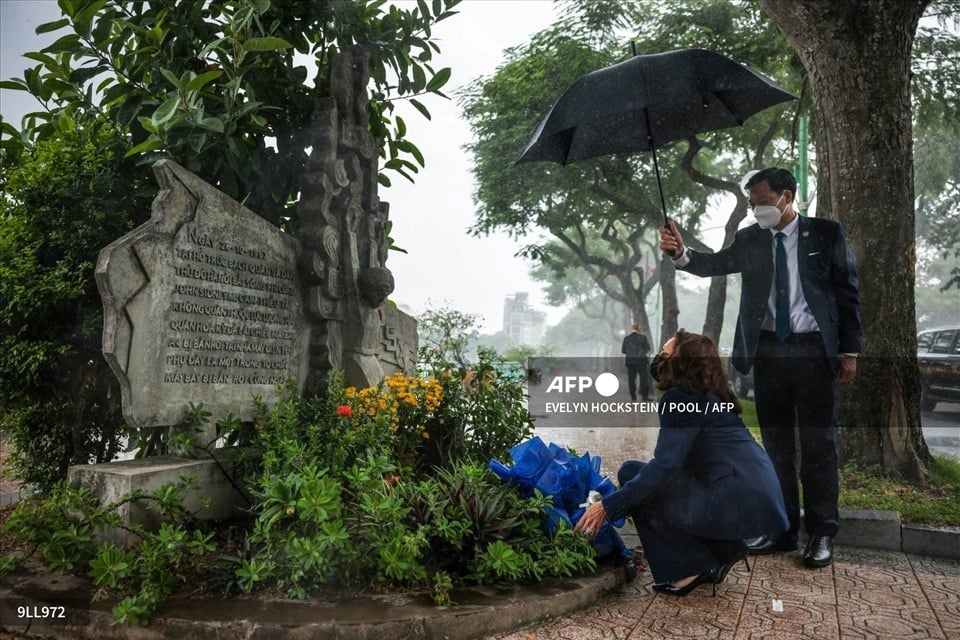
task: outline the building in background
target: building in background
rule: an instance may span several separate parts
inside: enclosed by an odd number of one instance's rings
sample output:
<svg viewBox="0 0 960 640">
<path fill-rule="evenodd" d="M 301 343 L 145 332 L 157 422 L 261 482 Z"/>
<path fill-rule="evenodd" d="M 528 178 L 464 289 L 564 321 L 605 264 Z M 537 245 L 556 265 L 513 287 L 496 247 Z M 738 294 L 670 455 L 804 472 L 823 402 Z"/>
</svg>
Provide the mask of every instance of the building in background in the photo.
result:
<svg viewBox="0 0 960 640">
<path fill-rule="evenodd" d="M 535 309 L 530 306 L 528 292 L 518 292 L 513 295 L 505 296 L 503 318 L 503 331 L 514 344 L 522 344 L 534 346 L 542 343 L 546 329 L 546 313 Z"/>
</svg>

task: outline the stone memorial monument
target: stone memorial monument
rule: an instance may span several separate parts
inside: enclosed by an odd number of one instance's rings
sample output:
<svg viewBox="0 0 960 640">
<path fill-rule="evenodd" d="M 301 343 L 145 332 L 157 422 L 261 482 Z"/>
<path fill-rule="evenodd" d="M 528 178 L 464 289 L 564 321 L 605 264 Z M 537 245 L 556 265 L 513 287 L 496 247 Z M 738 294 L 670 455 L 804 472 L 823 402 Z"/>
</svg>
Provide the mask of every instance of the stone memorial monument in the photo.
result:
<svg viewBox="0 0 960 640">
<path fill-rule="evenodd" d="M 216 421 L 231 414 L 243 421 L 253 420 L 256 396 L 271 404 L 278 384 L 292 377 L 302 394 L 322 393 L 331 370 L 343 370 L 349 385 L 374 386 L 392 371 L 414 372 L 416 348 L 416 321 L 385 300 L 394 289 L 393 274 L 386 268 L 388 207 L 377 195 L 378 149 L 368 129 L 368 72 L 365 52 L 355 49 L 335 56 L 331 73 L 332 96 L 317 99 L 309 140 L 312 152 L 302 177 L 298 237 L 288 235 L 169 159 L 153 165 L 160 188 L 149 221 L 101 250 L 95 274 L 104 304 L 103 352 L 121 385 L 124 418 L 137 429 L 181 424 L 191 403 L 202 403 L 212 417 L 200 443 L 213 442 Z M 197 461 L 166 458 L 70 467 L 71 478 L 105 496 L 157 486 L 185 465 L 203 477 Z M 215 496 L 211 517 L 225 517 L 236 497 L 230 483 L 222 482 L 224 495 Z M 208 494 L 216 480 L 209 478 L 199 492 Z"/>
<path fill-rule="evenodd" d="M 297 270 L 300 243 L 172 161 L 163 160 L 153 167 L 161 190 L 154 200 L 151 220 L 101 250 L 95 274 L 104 304 L 103 353 L 120 382 L 125 420 L 135 428 L 180 424 L 190 403 L 202 403 L 211 413 L 211 424 L 231 413 L 242 421 L 253 420 L 253 396 L 272 397 L 276 387 L 289 376 L 304 379 L 309 332 L 305 319 L 302 288 Z"/>
</svg>

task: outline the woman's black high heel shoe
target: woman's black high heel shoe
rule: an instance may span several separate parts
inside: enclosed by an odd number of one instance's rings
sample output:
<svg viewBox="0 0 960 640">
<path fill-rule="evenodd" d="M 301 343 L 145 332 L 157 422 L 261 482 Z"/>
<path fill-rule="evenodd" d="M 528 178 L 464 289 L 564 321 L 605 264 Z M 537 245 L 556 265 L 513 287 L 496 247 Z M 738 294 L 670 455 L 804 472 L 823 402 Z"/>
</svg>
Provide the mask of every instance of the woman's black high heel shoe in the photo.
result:
<svg viewBox="0 0 960 640">
<path fill-rule="evenodd" d="M 701 574 L 689 583 L 681 587 L 676 587 L 670 583 L 655 583 L 652 587 L 655 592 L 678 596 L 685 596 L 702 584 L 712 584 L 713 588 L 713 595 L 716 596 L 716 585 L 715 578 L 716 572 L 713 571 Z"/>
<path fill-rule="evenodd" d="M 716 571 L 711 572 L 714 584 L 722 583 L 733 566 L 742 560 L 743 561 L 748 572 L 751 570 L 748 560 L 746 550 L 744 552 L 718 568 Z"/>
</svg>

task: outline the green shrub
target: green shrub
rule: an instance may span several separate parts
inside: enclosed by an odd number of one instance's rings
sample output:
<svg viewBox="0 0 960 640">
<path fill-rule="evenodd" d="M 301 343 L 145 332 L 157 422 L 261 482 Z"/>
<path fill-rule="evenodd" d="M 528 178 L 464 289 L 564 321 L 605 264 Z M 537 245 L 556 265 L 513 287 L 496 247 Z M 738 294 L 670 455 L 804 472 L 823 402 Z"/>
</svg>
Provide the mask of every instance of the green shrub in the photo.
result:
<svg viewBox="0 0 960 640">
<path fill-rule="evenodd" d="M 93 273 L 99 250 L 132 228 L 138 200 L 133 196 L 146 172 L 126 169 L 123 158 L 124 141 L 107 127 L 64 132 L 61 138 L 39 144 L 32 152 L 0 172 L 0 320 L 0 425 L 13 444 L 12 466 L 17 478 L 48 492 L 63 477 L 69 464 L 111 460 L 118 450 L 123 428 L 119 387 L 101 354 L 102 308 Z M 150 206 L 141 199 L 139 218 L 146 219 Z"/>
<path fill-rule="evenodd" d="M 533 434 L 533 418 L 526 407 L 526 395 L 521 380 L 500 373 L 506 369 L 504 360 L 491 350 L 479 349 L 478 362 L 468 367 L 444 359 L 441 352 L 421 352 L 429 356 L 423 364 L 424 371 L 428 371 L 443 385 L 443 400 L 427 424 L 431 439 L 425 457 L 425 464 L 444 468 L 456 459 L 485 465 L 491 458 L 504 459 L 511 448 Z"/>
</svg>

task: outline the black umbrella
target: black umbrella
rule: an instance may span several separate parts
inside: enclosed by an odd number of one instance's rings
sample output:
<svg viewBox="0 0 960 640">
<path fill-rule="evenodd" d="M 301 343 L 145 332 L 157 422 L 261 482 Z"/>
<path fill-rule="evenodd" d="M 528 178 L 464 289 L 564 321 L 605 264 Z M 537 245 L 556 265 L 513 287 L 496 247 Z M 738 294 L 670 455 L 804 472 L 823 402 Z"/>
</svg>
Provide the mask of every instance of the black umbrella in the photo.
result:
<svg viewBox="0 0 960 640">
<path fill-rule="evenodd" d="M 566 164 L 584 159 L 616 153 L 651 151 L 666 225 L 667 215 L 655 150 L 669 142 L 702 132 L 742 125 L 747 118 L 766 108 L 795 98 L 771 79 L 717 53 L 701 49 L 684 49 L 658 54 L 636 56 L 624 62 L 589 73 L 575 82 L 564 92 L 541 122 L 517 162 L 550 161 Z"/>
</svg>

